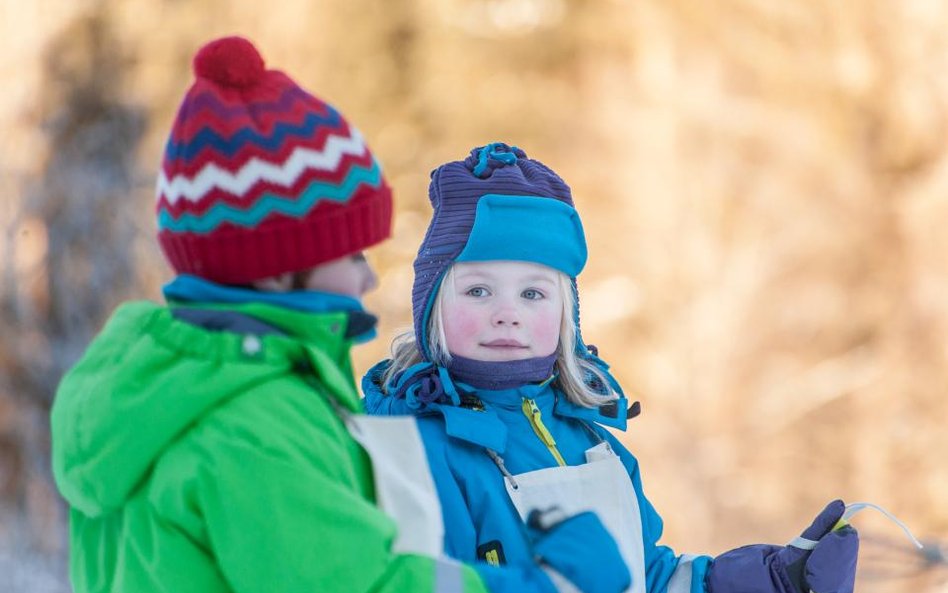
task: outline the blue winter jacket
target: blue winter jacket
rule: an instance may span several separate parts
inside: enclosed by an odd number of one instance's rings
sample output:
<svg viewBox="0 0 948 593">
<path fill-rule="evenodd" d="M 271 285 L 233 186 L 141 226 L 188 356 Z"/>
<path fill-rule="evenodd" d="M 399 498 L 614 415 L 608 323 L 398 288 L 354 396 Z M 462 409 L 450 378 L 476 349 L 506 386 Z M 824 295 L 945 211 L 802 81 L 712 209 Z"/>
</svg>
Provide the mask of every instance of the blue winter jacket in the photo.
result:
<svg viewBox="0 0 948 593">
<path fill-rule="evenodd" d="M 677 556 L 669 547 L 657 544 L 663 532 L 663 520 L 644 496 L 637 460 L 604 426 L 626 430 L 626 400 L 620 399 L 615 406 L 592 409 L 573 405 L 549 382 L 496 391 L 478 390 L 461 405 L 434 403 L 417 405 L 382 393 L 380 381 L 389 361 L 383 361 L 372 368 L 362 381 L 366 413 L 378 415 L 416 414 L 443 510 L 446 552 L 461 561 L 472 562 L 476 560 L 524 567 L 534 563 L 524 524 L 508 497 L 500 469 L 487 453 L 488 448 L 500 456 L 509 472 L 515 475 L 558 465 L 553 448 L 569 466 L 585 463 L 585 451 L 603 440 L 608 442 L 624 464 L 637 496 L 641 515 L 647 593 L 705 593 L 704 581 L 711 559 L 706 556 Z M 535 418 L 538 409 L 540 421 L 554 438 L 555 447 L 548 447 L 524 410 L 525 400 Z"/>
</svg>

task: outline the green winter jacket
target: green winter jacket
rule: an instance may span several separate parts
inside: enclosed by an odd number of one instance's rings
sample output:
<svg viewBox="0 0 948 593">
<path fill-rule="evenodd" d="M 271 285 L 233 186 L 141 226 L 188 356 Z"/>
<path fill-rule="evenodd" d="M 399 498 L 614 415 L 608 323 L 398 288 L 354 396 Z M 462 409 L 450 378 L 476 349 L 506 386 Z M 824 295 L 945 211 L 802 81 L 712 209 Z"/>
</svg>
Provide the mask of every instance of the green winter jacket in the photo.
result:
<svg viewBox="0 0 948 593">
<path fill-rule="evenodd" d="M 395 523 L 375 506 L 370 461 L 334 412 L 330 398 L 353 412 L 362 409 L 351 374 L 346 313 L 315 314 L 256 304 L 228 307 L 282 330 L 269 336 L 213 331 L 176 318 L 168 307 L 137 301 L 120 307 L 77 365 L 62 379 L 52 411 L 53 467 L 57 485 L 70 506 L 71 579 L 76 593 L 96 592 L 125 593 L 393 592 L 484 591 L 472 568 L 419 556 L 392 554 Z"/>
</svg>

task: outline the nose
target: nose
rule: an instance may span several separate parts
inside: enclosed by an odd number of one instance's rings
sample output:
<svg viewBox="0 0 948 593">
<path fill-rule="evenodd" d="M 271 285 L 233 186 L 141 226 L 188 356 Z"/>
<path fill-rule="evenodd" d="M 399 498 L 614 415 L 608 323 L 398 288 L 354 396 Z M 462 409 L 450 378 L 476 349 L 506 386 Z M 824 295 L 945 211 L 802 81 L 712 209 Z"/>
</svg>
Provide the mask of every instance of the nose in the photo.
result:
<svg viewBox="0 0 948 593">
<path fill-rule="evenodd" d="M 378 277 L 374 270 L 371 266 L 367 265 L 365 267 L 365 277 L 363 287 L 363 294 L 364 294 L 373 290 L 378 287 Z"/>
<path fill-rule="evenodd" d="M 520 315 L 515 306 L 503 305 L 495 310 L 492 315 L 492 325 L 499 327 L 519 327 L 521 323 Z"/>
</svg>

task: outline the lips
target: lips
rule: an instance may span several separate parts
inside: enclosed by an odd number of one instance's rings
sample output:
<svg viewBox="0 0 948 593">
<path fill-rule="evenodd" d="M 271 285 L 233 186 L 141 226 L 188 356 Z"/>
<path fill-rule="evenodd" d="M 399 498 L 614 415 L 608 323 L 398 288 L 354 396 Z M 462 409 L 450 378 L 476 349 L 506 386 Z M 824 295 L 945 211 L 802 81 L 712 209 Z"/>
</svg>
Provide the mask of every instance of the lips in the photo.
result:
<svg viewBox="0 0 948 593">
<path fill-rule="evenodd" d="M 479 345 L 490 348 L 508 349 L 527 348 L 527 346 L 516 340 L 510 339 L 498 339 L 482 343 Z"/>
</svg>

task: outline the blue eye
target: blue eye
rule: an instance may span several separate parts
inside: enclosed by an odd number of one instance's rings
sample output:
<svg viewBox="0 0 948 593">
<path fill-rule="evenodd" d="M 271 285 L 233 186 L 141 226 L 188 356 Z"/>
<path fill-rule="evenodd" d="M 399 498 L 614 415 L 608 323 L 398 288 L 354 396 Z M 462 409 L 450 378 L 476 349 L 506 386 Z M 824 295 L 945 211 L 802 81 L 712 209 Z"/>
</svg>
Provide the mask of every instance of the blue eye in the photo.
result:
<svg viewBox="0 0 948 593">
<path fill-rule="evenodd" d="M 474 287 L 469 289 L 466 293 L 468 296 L 477 297 L 487 296 L 488 292 L 485 288 L 481 287 Z"/>
<path fill-rule="evenodd" d="M 529 300 L 538 300 L 544 298 L 544 295 L 540 291 L 533 289 L 529 289 L 522 292 L 521 296 Z"/>
</svg>

